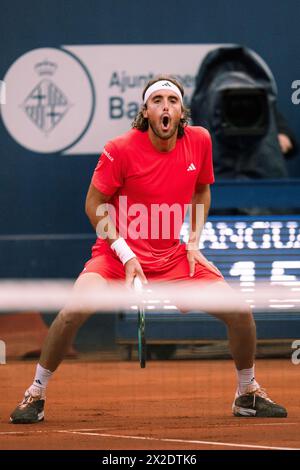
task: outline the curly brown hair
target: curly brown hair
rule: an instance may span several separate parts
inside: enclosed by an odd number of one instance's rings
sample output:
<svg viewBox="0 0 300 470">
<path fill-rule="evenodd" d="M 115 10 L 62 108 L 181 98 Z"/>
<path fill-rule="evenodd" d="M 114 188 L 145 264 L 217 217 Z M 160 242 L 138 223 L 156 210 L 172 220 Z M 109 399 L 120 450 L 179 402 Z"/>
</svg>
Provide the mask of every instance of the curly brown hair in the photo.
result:
<svg viewBox="0 0 300 470">
<path fill-rule="evenodd" d="M 152 85 L 158 81 L 163 80 L 167 80 L 171 82 L 178 87 L 183 97 L 184 95 L 184 89 L 182 85 L 175 77 L 167 75 L 160 75 L 148 81 L 143 91 L 142 96 L 143 99 L 148 88 Z M 143 116 L 143 111 L 147 108 L 147 104 L 143 104 L 140 109 L 133 122 L 132 123 L 132 127 L 140 130 L 144 132 L 148 130 L 149 125 L 148 123 L 148 119 Z M 184 134 L 184 129 L 188 123 L 189 115 L 189 110 L 182 104 L 183 115 L 183 119 L 182 117 L 178 126 L 178 138 L 182 137 Z"/>
</svg>

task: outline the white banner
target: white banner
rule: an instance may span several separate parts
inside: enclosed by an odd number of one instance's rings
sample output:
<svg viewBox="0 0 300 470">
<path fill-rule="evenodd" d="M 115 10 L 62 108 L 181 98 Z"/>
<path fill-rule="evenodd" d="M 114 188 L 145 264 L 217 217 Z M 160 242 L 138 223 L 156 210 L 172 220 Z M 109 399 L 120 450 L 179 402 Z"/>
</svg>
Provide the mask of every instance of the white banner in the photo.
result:
<svg viewBox="0 0 300 470">
<path fill-rule="evenodd" d="M 44 48 L 29 51 L 14 62 L 4 78 L 7 91 L 6 104 L 1 107 L 2 119 L 12 138 L 27 149 L 40 153 L 48 153 L 61 152 L 65 154 L 98 154 L 108 140 L 128 130 L 142 102 L 142 90 L 149 79 L 156 75 L 163 73 L 174 75 L 184 84 L 186 98 L 185 102 L 188 106 L 194 87 L 195 77 L 205 54 L 220 45 L 88 45 L 64 46 L 60 49 Z"/>
</svg>

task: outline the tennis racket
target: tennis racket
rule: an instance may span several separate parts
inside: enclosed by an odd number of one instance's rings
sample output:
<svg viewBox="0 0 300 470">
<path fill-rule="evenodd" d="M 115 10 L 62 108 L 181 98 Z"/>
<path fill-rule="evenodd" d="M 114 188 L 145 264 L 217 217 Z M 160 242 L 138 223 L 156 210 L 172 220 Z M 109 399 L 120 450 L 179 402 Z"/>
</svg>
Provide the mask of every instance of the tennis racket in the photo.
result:
<svg viewBox="0 0 300 470">
<path fill-rule="evenodd" d="M 145 310 L 144 306 L 141 301 L 138 306 L 138 353 L 140 365 L 141 369 L 146 367 L 146 348 L 145 325 Z M 134 288 L 135 292 L 140 293 L 143 291 L 142 281 L 137 277 L 135 277 L 133 283 Z"/>
</svg>

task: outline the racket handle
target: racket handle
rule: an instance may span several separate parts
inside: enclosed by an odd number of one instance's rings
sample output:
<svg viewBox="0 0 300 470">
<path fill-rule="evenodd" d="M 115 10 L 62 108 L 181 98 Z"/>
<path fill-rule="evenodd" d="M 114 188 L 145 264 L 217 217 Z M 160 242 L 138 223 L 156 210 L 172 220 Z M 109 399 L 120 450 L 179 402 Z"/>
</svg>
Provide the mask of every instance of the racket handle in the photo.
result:
<svg viewBox="0 0 300 470">
<path fill-rule="evenodd" d="M 143 290 L 143 285 L 141 279 L 136 276 L 133 281 L 133 286 L 135 291 L 138 292 L 142 292 Z"/>
</svg>

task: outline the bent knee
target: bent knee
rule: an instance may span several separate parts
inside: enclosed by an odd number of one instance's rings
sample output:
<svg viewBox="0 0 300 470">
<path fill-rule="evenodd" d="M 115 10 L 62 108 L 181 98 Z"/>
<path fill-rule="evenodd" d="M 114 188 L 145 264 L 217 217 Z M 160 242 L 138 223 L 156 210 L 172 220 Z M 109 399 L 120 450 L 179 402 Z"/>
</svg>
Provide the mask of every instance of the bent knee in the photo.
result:
<svg viewBox="0 0 300 470">
<path fill-rule="evenodd" d="M 57 320 L 65 327 L 73 325 L 75 326 L 79 326 L 85 322 L 89 317 L 91 313 L 83 311 L 75 311 L 72 309 L 66 308 L 62 309 L 58 315 L 58 316 Z"/>
<path fill-rule="evenodd" d="M 255 327 L 255 324 L 253 316 L 251 309 L 247 304 L 244 304 L 239 306 L 232 312 L 227 314 L 223 314 L 221 318 L 226 324 L 227 326 L 250 327 Z"/>
</svg>

